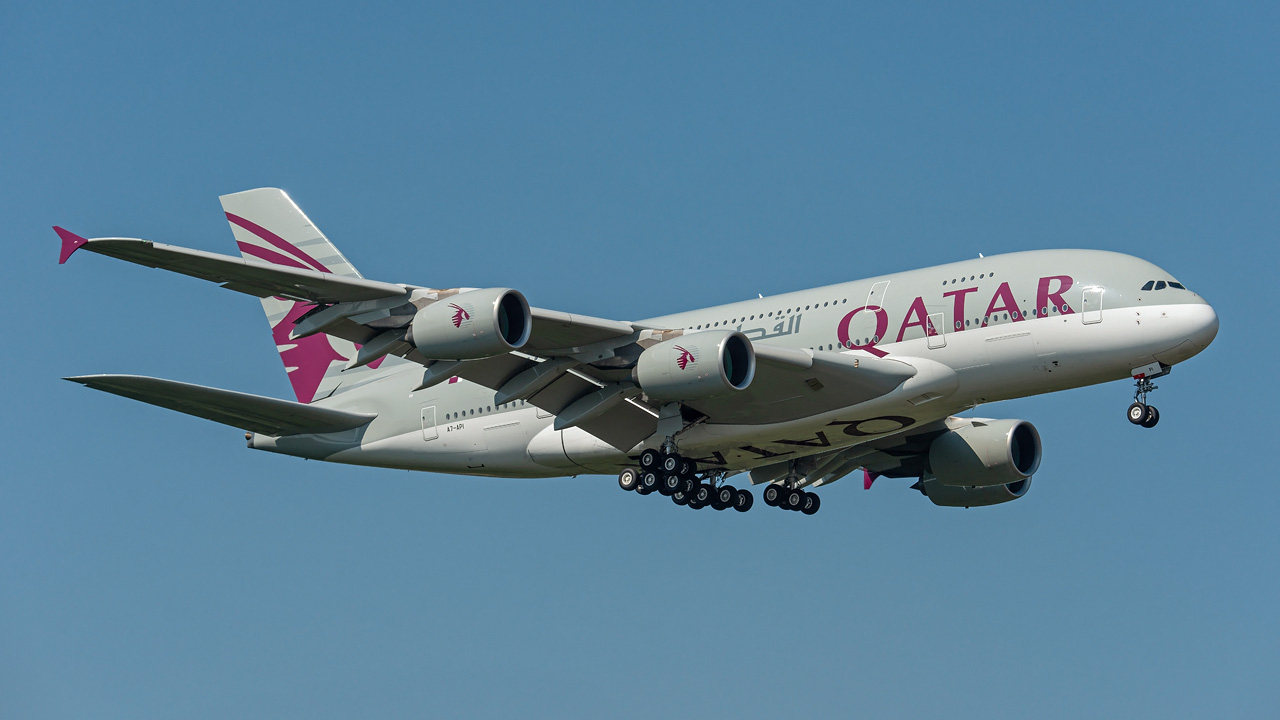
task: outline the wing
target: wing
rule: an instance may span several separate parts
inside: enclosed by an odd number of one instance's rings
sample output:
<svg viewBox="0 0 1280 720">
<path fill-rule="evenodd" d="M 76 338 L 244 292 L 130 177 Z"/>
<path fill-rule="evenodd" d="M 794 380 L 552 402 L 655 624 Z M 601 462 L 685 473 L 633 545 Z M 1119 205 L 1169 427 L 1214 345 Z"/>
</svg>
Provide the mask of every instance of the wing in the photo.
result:
<svg viewBox="0 0 1280 720">
<path fill-rule="evenodd" d="M 163 379 L 128 375 L 91 375 L 65 378 L 88 387 L 257 433 L 274 436 L 308 433 L 327 433 L 358 428 L 371 422 L 377 415 L 347 412 L 289 401 Z"/>
<path fill-rule="evenodd" d="M 864 470 L 864 488 L 868 490 L 876 477 L 920 477 L 924 470 L 924 462 L 931 443 L 954 423 L 960 422 L 953 418 L 911 427 L 901 432 L 878 437 L 860 444 L 830 452 L 804 457 L 793 465 L 802 478 L 799 485 L 817 487 L 830 484 L 859 469 Z M 781 478 L 793 468 L 792 461 L 753 468 L 748 476 L 753 484 L 769 483 Z"/>
<path fill-rule="evenodd" d="M 247 261 L 240 258 L 128 238 L 82 238 L 60 227 L 54 227 L 63 242 L 60 263 L 64 263 L 79 248 L 148 267 L 159 268 L 217 283 L 226 288 L 259 297 L 277 296 L 323 304 L 364 301 L 406 296 L 410 290 L 403 286 L 309 270 Z"/>
<path fill-rule="evenodd" d="M 421 389 L 457 376 L 495 391 L 495 405 L 522 399 L 556 416 L 556 430 L 578 427 L 625 452 L 657 432 L 662 408 L 650 404 L 631 376 L 638 358 L 648 347 L 683 335 L 683 330 L 654 327 L 530 307 L 531 334 L 520 350 L 478 360 L 446 361 L 427 359 L 409 342 L 408 333 L 413 319 L 422 308 L 468 290 L 460 288 L 442 290 L 376 281 L 281 264 L 270 264 L 134 239 L 114 238 L 87 239 L 55 227 L 62 242 L 61 263 L 80 249 L 215 282 L 228 289 L 261 297 L 284 297 L 313 303 L 315 307 L 298 318 L 288 336 L 293 340 L 324 332 L 359 345 L 347 368 L 361 367 L 393 354 L 425 366 Z M 867 401 L 917 381 L 918 369 L 913 364 L 872 357 L 856 358 L 844 353 L 792 349 L 756 343 L 757 375 L 748 389 L 716 398 L 684 401 L 684 421 L 735 424 L 768 424 L 819 414 Z"/>
</svg>

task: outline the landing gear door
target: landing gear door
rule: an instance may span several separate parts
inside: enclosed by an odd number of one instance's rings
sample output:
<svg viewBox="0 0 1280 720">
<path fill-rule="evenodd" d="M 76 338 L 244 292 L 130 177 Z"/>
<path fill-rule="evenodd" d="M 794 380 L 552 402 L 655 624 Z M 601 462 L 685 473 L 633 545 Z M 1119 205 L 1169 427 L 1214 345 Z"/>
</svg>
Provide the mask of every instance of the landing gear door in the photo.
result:
<svg viewBox="0 0 1280 720">
<path fill-rule="evenodd" d="M 1081 316 L 1083 324 L 1092 324 L 1101 322 L 1102 318 L 1102 309 L 1104 289 L 1099 287 L 1091 287 L 1083 289 L 1082 310 Z"/>
<path fill-rule="evenodd" d="M 928 321 L 926 330 L 927 346 L 930 349 L 938 349 L 946 346 L 945 327 L 945 313 L 933 313 L 928 316 Z"/>
<path fill-rule="evenodd" d="M 438 438 L 438 428 L 436 424 L 436 406 L 429 406 L 421 408 L 421 420 L 422 432 L 424 441 L 434 440 Z"/>
</svg>

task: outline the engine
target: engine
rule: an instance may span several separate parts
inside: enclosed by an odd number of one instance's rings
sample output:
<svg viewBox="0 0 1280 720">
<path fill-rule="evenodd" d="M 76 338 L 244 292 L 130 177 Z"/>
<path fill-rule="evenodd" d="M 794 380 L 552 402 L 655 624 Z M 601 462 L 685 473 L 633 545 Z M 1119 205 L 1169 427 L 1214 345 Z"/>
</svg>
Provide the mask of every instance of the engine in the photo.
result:
<svg viewBox="0 0 1280 720">
<path fill-rule="evenodd" d="M 1017 499 L 1025 495 L 1031 484 L 1031 477 L 1011 483 L 980 487 L 956 487 L 943 484 L 934 478 L 926 478 L 917 486 L 936 506 L 953 507 L 978 507 L 998 504 Z"/>
<path fill-rule="evenodd" d="M 704 399 L 743 390 L 752 382 L 755 370 L 755 353 L 750 341 L 742 333 L 734 331 L 706 331 L 681 336 L 647 348 L 640 356 L 634 371 L 634 380 L 651 399 L 672 401 Z"/>
<path fill-rule="evenodd" d="M 972 420 L 968 425 L 948 431 L 932 442 L 928 454 L 929 469 L 932 476 L 942 485 L 962 488 L 1003 486 L 1029 480 L 1038 468 L 1041 457 L 1041 444 L 1038 432 L 1031 423 L 1020 420 Z"/>
<path fill-rule="evenodd" d="M 484 358 L 518 349 L 529 339 L 532 323 L 531 311 L 525 297 L 518 291 L 502 288 L 490 288 L 463 292 L 428 305 L 417 312 L 410 324 L 408 339 L 424 357 L 440 360 L 464 360 Z"/>
</svg>

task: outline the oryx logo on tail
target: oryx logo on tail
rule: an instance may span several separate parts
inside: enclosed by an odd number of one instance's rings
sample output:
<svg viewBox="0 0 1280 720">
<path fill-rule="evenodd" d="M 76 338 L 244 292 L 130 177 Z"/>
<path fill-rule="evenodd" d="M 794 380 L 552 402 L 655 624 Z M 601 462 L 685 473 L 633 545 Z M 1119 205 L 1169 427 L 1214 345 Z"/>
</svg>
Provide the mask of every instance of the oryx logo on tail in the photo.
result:
<svg viewBox="0 0 1280 720">
<path fill-rule="evenodd" d="M 449 307 L 453 309 L 454 313 L 452 317 L 452 322 L 456 328 L 460 328 L 464 321 L 469 321 L 471 318 L 470 314 L 462 307 L 456 304 L 450 304 Z"/>
<path fill-rule="evenodd" d="M 676 362 L 679 368 L 683 371 L 689 365 L 697 362 L 696 358 L 692 352 L 678 345 L 674 347 L 679 353 Z"/>
</svg>

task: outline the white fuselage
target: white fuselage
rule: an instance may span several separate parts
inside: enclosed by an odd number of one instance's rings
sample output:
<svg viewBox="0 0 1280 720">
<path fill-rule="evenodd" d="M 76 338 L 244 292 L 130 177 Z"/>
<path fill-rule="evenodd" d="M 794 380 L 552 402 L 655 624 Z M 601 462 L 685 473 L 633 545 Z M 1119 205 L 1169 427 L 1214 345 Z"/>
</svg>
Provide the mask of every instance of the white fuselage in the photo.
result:
<svg viewBox="0 0 1280 720">
<path fill-rule="evenodd" d="M 1079 387 L 1129 377 L 1133 370 L 1156 362 L 1171 366 L 1204 350 L 1217 332 L 1217 316 L 1209 305 L 1189 290 L 1142 291 L 1147 280 L 1172 279 L 1164 270 L 1135 257 L 1098 251 L 1038 251 L 985 258 L 645 320 L 639 326 L 686 330 L 731 329 L 743 332 L 754 343 L 899 360 L 915 367 L 918 373 L 899 388 L 868 402 L 783 423 L 704 423 L 683 430 L 679 441 L 682 454 L 733 471 L 864 442 L 903 432 L 988 402 Z M 495 408 L 492 390 L 461 380 L 415 391 L 422 378 L 421 366 L 402 363 L 388 366 L 316 405 L 379 415 L 367 428 L 324 436 L 252 437 L 251 447 L 337 462 L 452 473 L 510 477 L 542 477 L 614 472 L 633 463 L 632 452 L 624 453 L 577 428 L 554 431 L 552 415 L 520 401 Z"/>
</svg>

